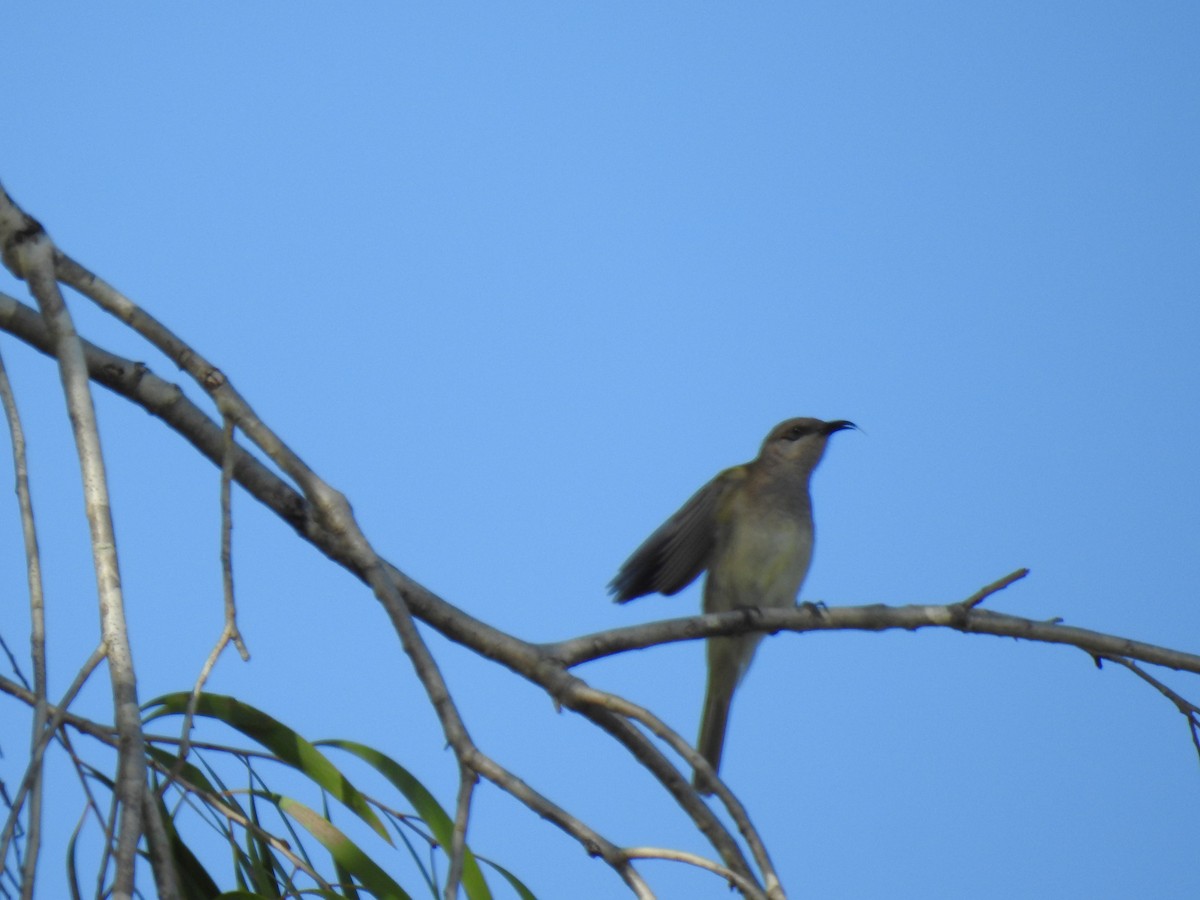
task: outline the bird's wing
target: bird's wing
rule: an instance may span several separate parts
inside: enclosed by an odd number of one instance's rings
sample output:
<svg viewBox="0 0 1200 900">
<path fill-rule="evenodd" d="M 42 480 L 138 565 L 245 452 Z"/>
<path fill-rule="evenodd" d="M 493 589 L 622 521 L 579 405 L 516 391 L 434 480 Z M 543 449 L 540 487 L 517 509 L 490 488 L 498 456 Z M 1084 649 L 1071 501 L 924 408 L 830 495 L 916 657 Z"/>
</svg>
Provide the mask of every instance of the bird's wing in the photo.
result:
<svg viewBox="0 0 1200 900">
<path fill-rule="evenodd" d="M 707 566 L 716 530 L 716 519 L 723 500 L 734 485 L 745 477 L 745 467 L 739 466 L 723 471 L 698 491 L 669 519 L 647 538 L 624 564 L 609 586 L 616 602 L 621 603 L 655 592 L 670 596 L 690 584 Z"/>
</svg>

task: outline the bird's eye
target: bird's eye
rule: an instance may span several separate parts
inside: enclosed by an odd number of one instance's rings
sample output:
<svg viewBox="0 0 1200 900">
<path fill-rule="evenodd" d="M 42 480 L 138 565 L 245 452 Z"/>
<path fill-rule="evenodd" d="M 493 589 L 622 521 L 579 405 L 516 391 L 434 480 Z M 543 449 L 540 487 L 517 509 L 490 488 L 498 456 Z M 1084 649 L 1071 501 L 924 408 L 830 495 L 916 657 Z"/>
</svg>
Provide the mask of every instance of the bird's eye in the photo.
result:
<svg viewBox="0 0 1200 900">
<path fill-rule="evenodd" d="M 794 441 L 806 434 L 807 430 L 803 425 L 796 425 L 789 430 L 785 436 L 786 440 Z"/>
</svg>

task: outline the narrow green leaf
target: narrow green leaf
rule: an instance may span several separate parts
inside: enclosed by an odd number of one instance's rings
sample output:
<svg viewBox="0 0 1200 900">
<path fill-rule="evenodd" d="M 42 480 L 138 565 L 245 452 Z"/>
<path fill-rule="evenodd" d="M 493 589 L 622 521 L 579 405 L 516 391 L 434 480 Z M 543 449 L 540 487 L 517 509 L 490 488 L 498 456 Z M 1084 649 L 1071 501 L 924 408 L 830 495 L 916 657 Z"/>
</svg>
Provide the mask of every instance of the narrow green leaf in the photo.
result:
<svg viewBox="0 0 1200 900">
<path fill-rule="evenodd" d="M 348 900 L 359 900 L 359 894 L 353 882 L 353 878 L 350 872 L 334 858 L 334 865 L 339 885 Z M 322 814 L 326 820 L 332 823 L 332 818 L 327 795 L 322 794 Z"/>
<path fill-rule="evenodd" d="M 245 829 L 245 849 L 241 852 L 247 872 L 260 895 L 273 898 L 281 897 L 282 888 L 276 877 L 273 852 L 268 842 L 256 831 Z M 263 828 L 258 812 L 256 792 L 251 791 L 249 795 L 250 819 L 253 825 Z M 267 795 L 272 804 L 277 807 L 274 797 Z"/>
<path fill-rule="evenodd" d="M 333 746 L 357 756 L 375 768 L 403 794 L 423 821 L 427 824 L 444 850 L 448 855 L 453 833 L 453 821 L 429 791 L 407 770 L 389 757 L 372 748 L 353 741 L 328 740 L 317 742 L 318 746 Z M 491 900 L 492 894 L 469 847 L 464 854 L 462 878 L 462 887 L 470 900 Z"/>
<path fill-rule="evenodd" d="M 492 868 L 504 878 L 523 900 L 538 900 L 531 890 L 512 873 L 502 866 L 484 857 L 478 857 L 479 861 Z"/>
<path fill-rule="evenodd" d="M 424 842 L 429 838 L 407 821 L 406 818 L 390 812 L 385 814 L 388 821 L 396 832 L 396 836 L 402 841 L 411 859 L 420 872 L 427 886 L 430 896 L 436 898 L 440 896 L 437 884 L 437 876 L 436 867 L 429 853 L 424 854 L 419 853 L 408 833 L 420 834 L 422 839 L 422 847 L 429 851 Z M 431 843 L 434 849 L 439 848 L 436 840 Z"/>
<path fill-rule="evenodd" d="M 174 826 L 174 822 L 160 794 L 155 792 L 154 800 L 159 808 L 161 819 L 171 845 L 174 866 L 180 877 L 188 897 L 194 900 L 204 900 L 219 893 L 219 887 L 180 836 Z"/>
<path fill-rule="evenodd" d="M 204 772 L 190 762 L 185 761 L 178 775 L 193 786 L 215 795 L 221 795 L 222 789 L 213 785 Z M 146 749 L 147 754 L 160 766 L 168 772 L 172 772 L 179 761 L 178 755 L 167 750 L 147 744 Z M 227 802 L 232 806 L 237 805 L 231 800 L 227 801 L 223 796 L 222 800 Z"/>
<path fill-rule="evenodd" d="M 272 752 L 283 762 L 299 770 L 356 814 L 390 844 L 390 835 L 365 798 L 315 746 L 296 732 L 262 711 L 226 695 L 204 693 L 200 696 L 196 711 L 197 715 L 214 718 L 241 732 Z M 186 691 L 161 696 L 145 704 L 147 722 L 166 715 L 185 713 L 190 696 Z"/>
<path fill-rule="evenodd" d="M 68 883 L 71 893 L 72 900 L 80 900 L 81 895 L 79 890 L 76 857 L 77 842 L 79 837 L 87 814 L 86 809 L 78 821 L 71 835 L 67 849 L 67 867 Z"/>
<path fill-rule="evenodd" d="M 342 832 L 313 810 L 299 802 L 285 797 L 277 797 L 276 801 L 279 808 L 293 818 L 330 852 L 337 866 L 345 869 L 368 891 L 381 900 L 411 900 L 408 894 L 376 863 Z"/>
</svg>

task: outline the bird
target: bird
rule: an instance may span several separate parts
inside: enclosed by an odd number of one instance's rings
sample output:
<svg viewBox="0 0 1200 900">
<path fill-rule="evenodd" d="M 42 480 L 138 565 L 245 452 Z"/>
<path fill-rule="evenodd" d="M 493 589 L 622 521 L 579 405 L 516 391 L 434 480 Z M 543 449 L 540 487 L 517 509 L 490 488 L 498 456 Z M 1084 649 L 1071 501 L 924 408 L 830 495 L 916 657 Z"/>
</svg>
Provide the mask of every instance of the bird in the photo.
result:
<svg viewBox="0 0 1200 900">
<path fill-rule="evenodd" d="M 608 586 L 615 602 L 622 603 L 656 592 L 666 596 L 677 594 L 707 569 L 703 593 L 703 612 L 714 613 L 752 607 L 783 608 L 794 606 L 810 565 L 815 540 L 809 483 L 832 433 L 858 427 L 851 421 L 801 417 L 784 420 L 768 433 L 755 460 L 726 469 L 709 481 L 634 551 Z M 763 634 L 747 633 L 707 639 L 707 686 L 696 748 L 715 772 L 719 769 L 733 693 L 747 671 Z M 692 782 L 699 792 L 711 795 L 712 785 L 697 771 Z"/>
</svg>

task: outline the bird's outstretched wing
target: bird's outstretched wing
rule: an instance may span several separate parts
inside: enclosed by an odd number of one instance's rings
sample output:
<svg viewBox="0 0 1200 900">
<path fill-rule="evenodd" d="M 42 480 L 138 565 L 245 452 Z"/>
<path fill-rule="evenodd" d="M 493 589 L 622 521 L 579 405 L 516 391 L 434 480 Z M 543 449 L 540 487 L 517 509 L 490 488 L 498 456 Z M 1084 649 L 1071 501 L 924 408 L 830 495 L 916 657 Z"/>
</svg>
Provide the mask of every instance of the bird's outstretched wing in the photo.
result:
<svg viewBox="0 0 1200 900">
<path fill-rule="evenodd" d="M 746 476 L 744 466 L 738 466 L 722 472 L 698 491 L 669 519 L 647 538 L 623 565 L 608 587 L 616 602 L 622 603 L 650 593 L 675 594 L 693 581 L 707 567 L 716 531 L 716 519 L 723 500 L 733 485 Z"/>
</svg>

